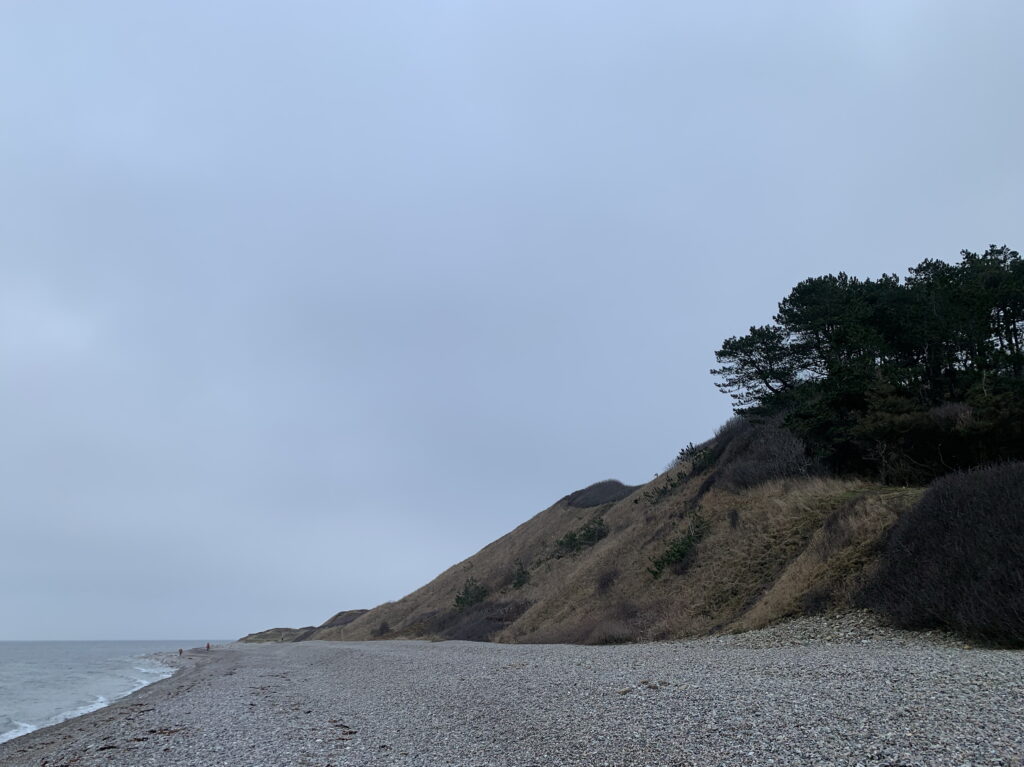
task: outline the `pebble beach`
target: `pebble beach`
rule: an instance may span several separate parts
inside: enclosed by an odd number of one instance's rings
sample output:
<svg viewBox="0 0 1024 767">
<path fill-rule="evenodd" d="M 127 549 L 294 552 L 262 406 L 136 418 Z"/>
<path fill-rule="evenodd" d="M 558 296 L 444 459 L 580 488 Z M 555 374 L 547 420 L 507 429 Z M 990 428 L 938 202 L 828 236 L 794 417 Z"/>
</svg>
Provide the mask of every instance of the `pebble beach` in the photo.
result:
<svg viewBox="0 0 1024 767">
<path fill-rule="evenodd" d="M 971 647 L 948 637 L 891 631 L 856 616 L 804 619 L 763 631 L 674 642 L 599 647 L 399 641 L 234 645 L 187 653 L 177 674 L 99 711 L 0 744 L 0 765 L 49 767 L 138 766 L 340 767 L 344 765 L 518 765 L 823 765 L 1024 767 L 1024 651 Z"/>
</svg>

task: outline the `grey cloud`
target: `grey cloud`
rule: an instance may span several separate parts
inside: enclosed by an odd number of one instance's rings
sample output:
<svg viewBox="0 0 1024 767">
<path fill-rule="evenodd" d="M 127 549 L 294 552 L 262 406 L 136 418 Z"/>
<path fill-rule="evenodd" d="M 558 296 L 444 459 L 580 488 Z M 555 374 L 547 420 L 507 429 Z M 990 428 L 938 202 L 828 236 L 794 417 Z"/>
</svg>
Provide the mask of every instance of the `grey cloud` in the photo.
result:
<svg viewBox="0 0 1024 767">
<path fill-rule="evenodd" d="M 406 593 L 570 491 L 609 476 L 640 483 L 661 469 L 685 442 L 705 439 L 730 412 L 707 372 L 720 341 L 770 317 L 777 302 L 798 279 L 833 270 L 873 276 L 996 241 L 1020 247 L 1022 195 L 1020 9 L 1015 3 L 733 6 L 584 2 L 511 4 L 191 3 L 10 4 L 0 11 L 0 435 L 1 578 L 11 589 L 0 638 L 232 636 L 273 624 L 305 624 Z"/>
</svg>

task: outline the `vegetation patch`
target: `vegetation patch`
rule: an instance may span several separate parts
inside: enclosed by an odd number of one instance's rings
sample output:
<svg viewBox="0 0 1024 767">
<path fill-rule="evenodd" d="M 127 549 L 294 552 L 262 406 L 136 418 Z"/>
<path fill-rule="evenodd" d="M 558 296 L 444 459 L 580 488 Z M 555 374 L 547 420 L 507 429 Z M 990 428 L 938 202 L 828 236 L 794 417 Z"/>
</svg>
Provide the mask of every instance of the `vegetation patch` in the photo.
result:
<svg viewBox="0 0 1024 767">
<path fill-rule="evenodd" d="M 1024 524 L 1021 517 L 1024 500 L 1024 462 L 1015 462 L 945 476 L 935 481 L 917 504 L 894 525 L 878 572 L 864 592 L 865 605 L 888 616 L 897 625 L 908 628 L 942 627 L 978 637 L 1024 645 Z"/>
<path fill-rule="evenodd" d="M 608 592 L 619 578 L 620 572 L 617 567 L 611 567 L 599 573 L 595 585 L 597 593 L 602 595 Z"/>
<path fill-rule="evenodd" d="M 575 553 L 583 549 L 591 547 L 608 535 L 608 528 L 602 517 L 594 517 L 579 528 L 565 535 L 556 541 L 556 547 L 560 555 Z"/>
<path fill-rule="evenodd" d="M 653 578 L 658 580 L 666 568 L 673 567 L 673 570 L 679 573 L 683 572 L 691 557 L 692 552 L 703 536 L 707 526 L 700 517 L 694 517 L 687 532 L 670 540 L 662 553 L 656 557 L 651 557 L 651 564 L 647 569 Z"/>
<path fill-rule="evenodd" d="M 465 582 L 462 589 L 455 597 L 454 604 L 456 610 L 462 610 L 482 602 L 489 594 L 487 587 L 479 582 L 474 578 L 470 577 Z"/>
<path fill-rule="evenodd" d="M 573 493 L 565 498 L 566 504 L 574 508 L 590 508 L 616 502 L 625 498 L 635 491 L 638 487 L 625 485 L 616 480 L 605 480 Z"/>
<path fill-rule="evenodd" d="M 654 488 L 643 491 L 642 496 L 649 505 L 655 505 L 664 498 L 668 496 L 674 490 L 685 483 L 689 475 L 684 471 L 678 471 L 668 477 L 667 481 Z M 640 499 L 637 499 L 633 502 L 638 503 Z"/>
<path fill-rule="evenodd" d="M 712 467 L 717 457 L 711 447 L 704 445 L 698 446 L 691 442 L 680 451 L 677 457 L 677 462 L 689 462 L 690 466 L 690 476 L 702 473 Z"/>
<path fill-rule="evenodd" d="M 719 388 L 733 396 L 738 413 L 755 418 L 783 418 L 785 426 L 806 443 L 809 453 L 834 473 L 875 477 L 887 484 L 922 484 L 944 474 L 1006 459 L 1024 460 L 1024 273 L 1024 259 L 1009 247 L 992 245 L 982 254 L 962 250 L 959 264 L 929 259 L 910 269 L 906 279 L 887 273 L 876 279 L 861 279 L 841 273 L 802 280 L 780 304 L 771 324 L 751 328 L 746 336 L 727 338 L 717 352 Z"/>
<path fill-rule="evenodd" d="M 531 603 L 524 601 L 507 601 L 503 602 L 481 602 L 459 610 L 441 612 L 426 616 L 426 634 L 452 640 L 475 641 L 490 641 L 496 633 L 504 629 L 526 611 Z"/>
<path fill-rule="evenodd" d="M 730 490 L 739 491 L 775 480 L 806 476 L 812 473 L 812 463 L 807 456 L 804 442 L 789 430 L 777 424 L 767 423 L 753 426 L 733 441 L 722 460 L 723 465 L 717 475 L 720 485 Z"/>
<path fill-rule="evenodd" d="M 516 567 L 512 575 L 511 586 L 515 589 L 519 589 L 526 585 L 530 579 L 530 572 L 521 560 L 516 560 Z"/>
</svg>

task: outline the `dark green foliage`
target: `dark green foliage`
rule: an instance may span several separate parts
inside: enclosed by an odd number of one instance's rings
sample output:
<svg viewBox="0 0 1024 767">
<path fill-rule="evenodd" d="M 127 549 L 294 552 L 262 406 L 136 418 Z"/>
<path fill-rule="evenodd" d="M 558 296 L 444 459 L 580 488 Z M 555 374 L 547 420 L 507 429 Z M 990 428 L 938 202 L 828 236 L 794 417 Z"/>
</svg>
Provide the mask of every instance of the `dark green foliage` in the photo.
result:
<svg viewBox="0 0 1024 767">
<path fill-rule="evenodd" d="M 690 442 L 687 446 L 680 451 L 677 460 L 682 461 L 688 461 L 691 463 L 690 476 L 702 473 L 711 467 L 714 463 L 716 457 L 711 448 L 703 446 L 697 446 Z"/>
<path fill-rule="evenodd" d="M 686 482 L 688 475 L 684 472 L 680 471 L 670 475 L 665 482 L 650 490 L 645 490 L 642 495 L 649 505 L 655 505 L 661 500 L 671 494 L 672 491 Z"/>
<path fill-rule="evenodd" d="M 459 594 L 455 597 L 454 605 L 457 610 L 461 610 L 481 602 L 488 596 L 489 591 L 486 586 L 480 583 L 474 578 L 471 577 L 466 580 L 462 589 Z"/>
<path fill-rule="evenodd" d="M 530 579 L 530 573 L 529 571 L 521 560 L 516 560 L 516 569 L 514 570 L 511 584 L 513 588 L 518 589 L 526 585 Z"/>
<path fill-rule="evenodd" d="M 880 569 L 863 594 L 864 604 L 890 617 L 897 625 L 909 628 L 941 627 L 980 637 L 1024 645 L 1024 462 L 1014 462 L 971 471 L 954 473 L 936 480 L 915 507 L 901 517 L 891 532 Z"/>
<path fill-rule="evenodd" d="M 950 471 L 987 463 L 1002 457 L 1024 458 L 1024 261 L 1010 248 L 991 246 L 983 255 L 964 251 L 957 265 L 928 259 L 912 269 L 904 282 L 893 274 L 863 281 L 843 273 L 804 280 L 780 303 L 773 325 L 751 328 L 746 336 L 727 339 L 716 355 L 720 366 L 712 371 L 721 378 L 719 388 L 733 395 L 738 411 L 753 417 L 782 416 L 786 427 L 805 442 L 809 456 L 835 471 L 874 475 L 888 483 L 921 483 Z"/>
<path fill-rule="evenodd" d="M 659 556 L 651 558 L 651 565 L 647 569 L 651 576 L 656 579 L 660 577 L 666 568 L 671 566 L 676 574 L 682 574 L 691 561 L 692 552 L 703 536 L 706 529 L 704 521 L 699 517 L 695 517 L 692 521 L 687 532 L 670 540 L 665 549 Z"/>
<path fill-rule="evenodd" d="M 715 356 L 722 366 L 710 372 L 723 378 L 722 383 L 715 384 L 720 390 L 730 394 L 739 406 L 747 406 L 757 404 L 770 395 L 777 395 L 792 389 L 797 383 L 798 361 L 793 357 L 785 329 L 775 326 L 750 327 L 748 336 L 727 338 Z"/>
<path fill-rule="evenodd" d="M 556 542 L 556 546 L 560 554 L 574 553 L 594 545 L 608 535 L 608 529 L 602 517 L 595 517 L 576 530 L 565 535 Z"/>
</svg>

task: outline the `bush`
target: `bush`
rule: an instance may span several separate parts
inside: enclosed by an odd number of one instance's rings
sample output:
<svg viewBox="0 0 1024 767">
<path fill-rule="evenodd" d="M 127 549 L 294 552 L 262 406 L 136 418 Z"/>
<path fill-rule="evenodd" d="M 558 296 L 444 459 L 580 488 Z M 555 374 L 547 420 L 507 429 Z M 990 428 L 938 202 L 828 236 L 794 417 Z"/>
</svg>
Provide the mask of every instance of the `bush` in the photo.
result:
<svg viewBox="0 0 1024 767">
<path fill-rule="evenodd" d="M 457 610 L 462 610 L 466 608 L 482 602 L 487 596 L 489 592 L 486 586 L 480 583 L 474 578 L 470 577 L 465 582 L 461 591 L 455 598 L 454 605 Z"/>
<path fill-rule="evenodd" d="M 604 594 L 608 592 L 618 579 L 620 572 L 617 567 L 612 567 L 603 571 L 596 579 L 596 592 L 599 594 Z"/>
<path fill-rule="evenodd" d="M 675 573 L 681 574 L 689 564 L 693 550 L 702 537 L 705 531 L 705 525 L 702 519 L 695 517 L 686 533 L 670 540 L 664 552 L 657 557 L 651 557 L 651 566 L 646 568 L 653 578 L 658 579 L 667 567 L 672 566 Z"/>
<path fill-rule="evenodd" d="M 560 553 L 574 553 L 592 546 L 608 535 L 608 529 L 602 517 L 595 517 L 576 530 L 565 535 L 555 543 Z"/>
<path fill-rule="evenodd" d="M 488 602 L 478 603 L 459 610 L 434 612 L 420 617 L 420 622 L 425 632 L 448 640 L 481 641 L 491 641 L 495 635 L 517 619 L 527 610 L 531 603 L 524 601 L 507 601 L 503 602 Z"/>
<path fill-rule="evenodd" d="M 637 489 L 635 486 L 627 486 L 616 480 L 606 480 L 594 484 L 571 494 L 564 499 L 567 505 L 574 508 L 587 508 L 599 506 L 619 501 L 627 497 Z"/>
<path fill-rule="evenodd" d="M 946 628 L 976 637 L 1024 644 L 1024 488 L 1024 463 L 1018 462 L 947 475 L 935 481 L 919 502 L 896 523 L 890 534 L 881 565 L 862 595 L 863 604 L 889 617 L 896 625 L 908 628 Z"/>
<path fill-rule="evenodd" d="M 693 445 L 695 444 L 691 442 L 680 451 L 676 459 L 677 463 L 690 462 L 690 475 L 696 475 L 704 471 L 712 466 L 716 457 L 710 447 Z"/>
<path fill-rule="evenodd" d="M 530 579 L 530 573 L 529 571 L 521 560 L 516 560 L 516 568 L 513 574 L 511 584 L 514 589 L 519 589 L 526 585 Z"/>
<path fill-rule="evenodd" d="M 735 439 L 751 431 L 753 427 L 749 420 L 741 416 L 736 415 L 730 418 L 716 430 L 715 435 L 716 442 L 726 446 Z"/>
<path fill-rule="evenodd" d="M 529 643 L 552 644 L 582 644 L 593 645 L 620 644 L 636 641 L 641 638 L 640 617 L 637 605 L 628 600 L 620 599 L 585 612 L 566 620 L 549 622 L 520 640 Z"/>
<path fill-rule="evenodd" d="M 679 471 L 669 476 L 666 482 L 650 490 L 646 490 L 642 493 L 642 497 L 647 501 L 649 505 L 655 505 L 661 500 L 669 495 L 674 490 L 685 483 L 688 478 L 687 472 Z M 638 498 L 633 502 L 638 502 Z"/>
<path fill-rule="evenodd" d="M 600 616 L 595 615 L 588 627 L 586 622 L 580 627 L 586 632 L 583 641 L 587 644 L 598 645 L 621 644 L 635 641 L 638 637 L 638 630 L 636 626 L 639 610 L 635 604 L 627 600 L 619 600 Z"/>
<path fill-rule="evenodd" d="M 811 463 L 807 456 L 803 441 L 785 428 L 771 424 L 761 424 L 740 435 L 731 442 L 719 473 L 719 481 L 723 486 L 733 490 L 742 490 L 773 480 L 806 475 L 811 472 Z"/>
</svg>

